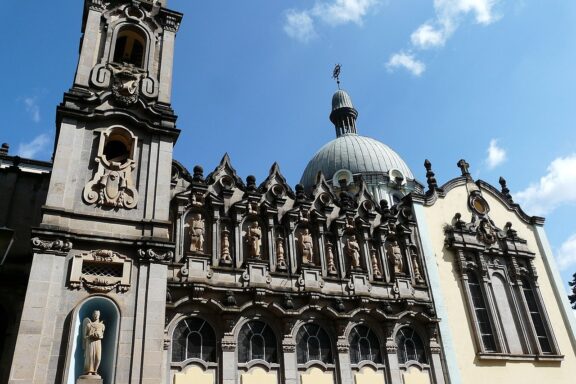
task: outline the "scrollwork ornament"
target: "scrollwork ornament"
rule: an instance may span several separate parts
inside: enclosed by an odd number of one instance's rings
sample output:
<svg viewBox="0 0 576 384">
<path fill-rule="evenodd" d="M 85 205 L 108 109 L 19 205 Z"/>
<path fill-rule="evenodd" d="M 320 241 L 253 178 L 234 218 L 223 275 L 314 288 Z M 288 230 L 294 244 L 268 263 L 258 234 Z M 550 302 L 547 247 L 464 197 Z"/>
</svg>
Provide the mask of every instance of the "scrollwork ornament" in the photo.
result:
<svg viewBox="0 0 576 384">
<path fill-rule="evenodd" d="M 174 255 L 171 250 L 164 252 L 158 252 L 151 248 L 145 249 L 138 249 L 138 255 L 141 261 L 156 262 L 168 262 L 172 260 Z"/>
<path fill-rule="evenodd" d="M 70 251 L 74 245 L 70 241 L 57 239 L 55 240 L 43 240 L 38 237 L 31 238 L 33 249 L 43 251 L 66 252 Z"/>
</svg>

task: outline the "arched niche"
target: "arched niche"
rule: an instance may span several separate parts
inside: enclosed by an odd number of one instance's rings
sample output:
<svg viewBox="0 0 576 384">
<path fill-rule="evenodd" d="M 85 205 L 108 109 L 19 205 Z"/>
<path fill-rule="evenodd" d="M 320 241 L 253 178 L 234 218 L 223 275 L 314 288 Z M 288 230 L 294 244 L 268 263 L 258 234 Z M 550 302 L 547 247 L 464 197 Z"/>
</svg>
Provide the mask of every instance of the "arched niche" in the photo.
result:
<svg viewBox="0 0 576 384">
<path fill-rule="evenodd" d="M 104 337 L 102 341 L 102 353 L 101 362 L 98 371 L 103 380 L 104 384 L 113 384 L 115 381 L 115 372 L 118 340 L 120 325 L 120 312 L 118 307 L 115 302 L 108 298 L 103 296 L 93 296 L 88 298 L 78 305 L 72 314 L 68 353 L 68 370 L 66 384 L 76 384 L 76 380 L 83 374 L 84 359 L 83 340 L 83 323 L 84 319 L 91 316 L 95 310 L 100 311 L 100 318 L 104 323 L 105 326 Z"/>
</svg>

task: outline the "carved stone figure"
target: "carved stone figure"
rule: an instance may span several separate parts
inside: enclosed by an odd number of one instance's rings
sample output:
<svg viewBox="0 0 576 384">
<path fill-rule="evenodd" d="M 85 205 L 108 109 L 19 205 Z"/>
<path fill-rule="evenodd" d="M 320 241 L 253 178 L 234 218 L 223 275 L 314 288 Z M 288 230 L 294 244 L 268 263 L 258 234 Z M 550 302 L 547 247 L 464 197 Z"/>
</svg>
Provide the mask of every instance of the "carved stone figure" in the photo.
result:
<svg viewBox="0 0 576 384">
<path fill-rule="evenodd" d="M 285 270 L 287 266 L 286 263 L 285 259 L 284 240 L 282 236 L 278 236 L 277 241 L 276 251 L 277 255 L 277 263 L 278 269 L 283 270 Z"/>
<path fill-rule="evenodd" d="M 355 235 L 351 235 L 346 239 L 345 252 L 346 256 L 349 258 L 352 269 L 357 269 L 361 268 L 360 265 L 360 247 L 357 240 Z"/>
<path fill-rule="evenodd" d="M 262 233 L 261 228 L 258 223 L 254 221 L 248 229 L 246 236 L 246 240 L 248 244 L 248 252 L 250 257 L 260 259 L 261 257 L 261 243 Z"/>
<path fill-rule="evenodd" d="M 382 277 L 382 273 L 381 273 L 377 257 L 377 253 L 376 249 L 372 248 L 371 251 L 371 261 L 372 265 L 373 273 L 376 278 L 380 278 Z"/>
<path fill-rule="evenodd" d="M 109 68 L 112 74 L 113 79 L 112 88 L 112 93 L 116 101 L 126 106 L 136 103 L 138 100 L 140 92 L 140 80 L 144 77 L 145 72 L 131 64 L 120 64 L 110 63 Z"/>
<path fill-rule="evenodd" d="M 338 273 L 337 272 L 336 266 L 334 260 L 333 248 L 333 244 L 329 241 L 326 243 L 327 261 L 327 266 L 328 274 L 334 275 Z"/>
<path fill-rule="evenodd" d="M 403 273 L 404 267 L 403 262 L 402 252 L 396 240 L 390 240 L 386 245 L 386 251 L 389 259 L 394 269 L 394 273 Z"/>
<path fill-rule="evenodd" d="M 102 320 L 100 320 L 100 310 L 95 310 L 92 314 L 92 319 L 88 318 L 84 319 L 82 328 L 83 332 L 84 367 L 84 375 L 93 378 L 100 378 L 97 372 L 101 361 L 102 353 L 102 347 L 101 342 L 104 337 L 105 326 Z"/>
<path fill-rule="evenodd" d="M 204 252 L 205 232 L 205 221 L 200 213 L 194 213 L 190 222 L 190 251 L 197 252 Z"/>
<path fill-rule="evenodd" d="M 416 248 L 413 244 L 410 248 L 410 252 L 412 261 L 412 266 L 414 274 L 414 276 L 417 282 L 423 282 L 423 279 L 420 271 L 420 267 L 418 261 L 418 254 Z"/>
<path fill-rule="evenodd" d="M 230 249 L 229 236 L 230 231 L 226 228 L 225 227 L 222 231 L 221 257 L 221 263 L 226 264 L 230 264 L 232 261 L 230 253 Z"/>
<path fill-rule="evenodd" d="M 313 264 L 313 240 L 312 236 L 307 228 L 301 232 L 299 236 L 298 243 L 302 259 L 302 264 Z"/>
</svg>

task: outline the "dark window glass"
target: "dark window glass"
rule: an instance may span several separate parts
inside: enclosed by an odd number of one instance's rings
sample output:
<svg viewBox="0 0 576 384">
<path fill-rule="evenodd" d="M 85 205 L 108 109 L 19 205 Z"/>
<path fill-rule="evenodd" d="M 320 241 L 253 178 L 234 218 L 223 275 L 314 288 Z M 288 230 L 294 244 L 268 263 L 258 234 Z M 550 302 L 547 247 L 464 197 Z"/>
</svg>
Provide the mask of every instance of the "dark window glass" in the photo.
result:
<svg viewBox="0 0 576 384">
<path fill-rule="evenodd" d="M 482 289 L 476 277 L 473 273 L 468 273 L 468 285 L 476 316 L 476 318 L 485 352 L 496 352 L 496 346 L 494 338 L 494 335 L 488 313 L 483 294 Z"/>
<path fill-rule="evenodd" d="M 426 363 L 426 356 L 423 343 L 417 333 L 411 327 L 404 327 L 399 330 L 396 337 L 396 342 L 399 350 L 397 351 L 399 363 L 403 364 L 409 361 L 416 361 L 420 363 Z"/>
<path fill-rule="evenodd" d="M 302 326 L 299 331 L 296 338 L 297 348 L 297 359 L 299 364 L 304 364 L 313 360 L 318 360 L 328 364 L 334 363 L 333 362 L 330 339 L 327 333 L 322 328 L 315 324 L 311 323 Z"/>
<path fill-rule="evenodd" d="M 144 57 L 144 43 L 146 40 L 142 33 L 133 28 L 128 27 L 120 31 L 116 39 L 113 61 L 117 63 L 125 63 L 134 65 L 134 66 L 142 68 L 144 63 L 143 59 Z"/>
<path fill-rule="evenodd" d="M 367 360 L 376 363 L 381 363 L 382 361 L 380 350 L 380 345 L 377 336 L 373 333 L 371 329 L 363 325 L 359 325 L 353 328 L 349 336 L 350 350 L 350 358 L 353 365 Z"/>
<path fill-rule="evenodd" d="M 181 362 L 191 358 L 195 358 L 203 360 L 207 362 L 216 362 L 216 340 L 214 331 L 210 325 L 205 321 L 199 318 L 188 318 L 179 322 L 174 331 L 172 341 L 172 362 Z"/>
<path fill-rule="evenodd" d="M 264 322 L 255 320 L 247 323 L 243 326 L 239 334 L 238 353 L 239 362 L 244 363 L 258 359 L 266 361 L 269 363 L 277 363 L 278 361 L 276 338 L 271 328 Z"/>
<path fill-rule="evenodd" d="M 534 292 L 530 284 L 527 280 L 523 279 L 522 281 L 523 285 L 523 291 L 524 295 L 530 314 L 539 343 L 541 349 L 543 353 L 552 353 L 552 349 L 549 341 L 544 322 L 539 309 Z"/>
</svg>

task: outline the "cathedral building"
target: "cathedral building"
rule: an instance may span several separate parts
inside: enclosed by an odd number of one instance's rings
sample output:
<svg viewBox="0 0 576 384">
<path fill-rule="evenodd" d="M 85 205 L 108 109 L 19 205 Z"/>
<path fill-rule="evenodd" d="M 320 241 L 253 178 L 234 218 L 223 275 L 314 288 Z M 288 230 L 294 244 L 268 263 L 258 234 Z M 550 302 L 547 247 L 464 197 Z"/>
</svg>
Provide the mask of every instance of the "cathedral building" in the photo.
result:
<svg viewBox="0 0 576 384">
<path fill-rule="evenodd" d="M 385 384 L 572 383 L 576 372 L 576 326 L 540 218 L 528 216 L 514 203 L 503 179 L 499 188 L 472 177 L 465 159 L 458 162 L 458 176 L 439 186 L 429 160 L 424 163 L 422 184 L 398 154 L 382 142 L 363 136 L 356 122 L 358 112 L 344 89 L 334 92 L 330 114 L 336 136 L 312 157 L 295 187 L 289 185 L 275 162 L 264 181 L 238 175 L 227 154 L 211 172 L 197 165 L 190 170 L 171 156 L 179 132 L 171 102 L 175 37 L 183 15 L 167 8 L 167 0 L 85 0 L 80 55 L 73 84 L 57 108 L 54 162 L 42 162 L 11 155 L 7 144 L 0 150 L 0 352 L 0 382 L 12 384 L 161 384 Z"/>
</svg>

